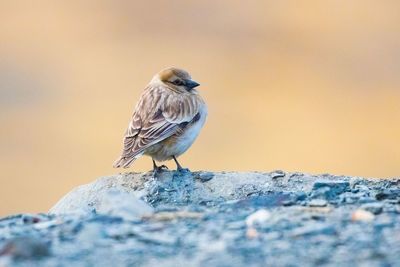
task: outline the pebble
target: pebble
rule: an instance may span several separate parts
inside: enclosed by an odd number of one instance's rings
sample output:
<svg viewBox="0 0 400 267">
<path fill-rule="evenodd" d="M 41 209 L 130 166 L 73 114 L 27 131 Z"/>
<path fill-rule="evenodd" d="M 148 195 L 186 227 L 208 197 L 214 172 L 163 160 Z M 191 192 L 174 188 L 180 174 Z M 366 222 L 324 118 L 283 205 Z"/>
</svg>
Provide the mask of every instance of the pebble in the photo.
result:
<svg viewBox="0 0 400 267">
<path fill-rule="evenodd" d="M 370 221 L 374 220 L 375 216 L 374 214 L 368 211 L 361 209 L 357 210 L 352 214 L 352 220 L 355 221 Z"/>
<path fill-rule="evenodd" d="M 323 207 L 327 206 L 328 202 L 326 200 L 322 199 L 313 199 L 307 204 L 311 207 Z"/>
<path fill-rule="evenodd" d="M 196 173 L 195 175 L 195 179 L 197 179 L 201 181 L 202 182 L 206 182 L 210 180 L 214 177 L 214 174 L 211 172 L 199 172 L 201 173 Z"/>
<path fill-rule="evenodd" d="M 150 205 L 131 194 L 117 190 L 111 189 L 105 196 L 100 204 L 96 210 L 97 213 L 101 214 L 105 214 L 118 217 L 122 217 L 126 220 L 137 221 L 141 220 L 141 216 L 144 214 L 151 214 L 155 211 Z"/>
<path fill-rule="evenodd" d="M 259 235 L 258 231 L 254 228 L 251 227 L 247 229 L 246 233 L 246 237 L 250 239 L 258 237 Z"/>
<path fill-rule="evenodd" d="M 335 229 L 333 226 L 320 223 L 310 223 L 308 225 L 294 229 L 292 232 L 292 236 L 299 237 L 299 236 L 310 235 L 331 235 L 335 233 Z"/>
<path fill-rule="evenodd" d="M 27 213 L 22 216 L 22 220 L 24 224 L 34 224 L 39 222 L 46 219 L 44 217 L 40 214 L 35 215 L 33 214 Z"/>
<path fill-rule="evenodd" d="M 314 190 L 317 189 L 324 187 L 327 187 L 333 189 L 336 194 L 342 193 L 350 189 L 350 183 L 346 181 L 326 181 L 320 180 L 316 182 L 315 181 L 313 188 Z"/>
<path fill-rule="evenodd" d="M 374 203 L 368 203 L 361 206 L 361 209 L 368 211 L 376 215 L 382 212 L 383 208 L 383 204 L 381 202 L 378 202 Z"/>
<path fill-rule="evenodd" d="M 246 218 L 246 225 L 249 227 L 261 227 L 265 226 L 267 222 L 271 215 L 269 214 L 271 213 L 264 209 L 261 209 L 253 213 Z"/>
<path fill-rule="evenodd" d="M 272 179 L 280 178 L 285 177 L 286 173 L 281 170 L 278 170 L 271 172 L 270 175 Z"/>
<path fill-rule="evenodd" d="M 13 258 L 18 259 L 32 259 L 44 257 L 50 255 L 49 244 L 39 237 L 29 236 L 19 237 L 9 240 L 4 246 L 0 252 L 0 255 L 7 255 Z"/>
<path fill-rule="evenodd" d="M 157 212 L 159 213 L 149 214 L 144 214 L 141 216 L 143 219 L 147 219 L 155 221 L 168 221 L 180 219 L 200 219 L 202 218 L 204 214 L 196 212 Z"/>
</svg>

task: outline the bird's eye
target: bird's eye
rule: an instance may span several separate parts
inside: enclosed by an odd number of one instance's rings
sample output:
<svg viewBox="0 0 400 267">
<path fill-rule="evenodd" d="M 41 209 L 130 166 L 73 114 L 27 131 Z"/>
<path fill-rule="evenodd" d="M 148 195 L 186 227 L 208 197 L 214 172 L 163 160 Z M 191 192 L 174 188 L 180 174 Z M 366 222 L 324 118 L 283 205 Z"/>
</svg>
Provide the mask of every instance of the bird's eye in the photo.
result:
<svg viewBox="0 0 400 267">
<path fill-rule="evenodd" d="M 183 82 L 180 80 L 175 80 L 173 83 L 176 85 L 181 86 L 179 85 L 183 85 Z"/>
</svg>

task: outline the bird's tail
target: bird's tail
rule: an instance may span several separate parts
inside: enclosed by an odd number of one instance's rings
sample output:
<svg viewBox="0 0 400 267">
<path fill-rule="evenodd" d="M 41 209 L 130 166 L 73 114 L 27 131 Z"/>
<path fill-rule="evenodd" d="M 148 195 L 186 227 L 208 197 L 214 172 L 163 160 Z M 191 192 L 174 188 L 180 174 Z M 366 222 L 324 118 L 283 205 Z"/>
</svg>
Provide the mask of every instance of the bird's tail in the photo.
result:
<svg viewBox="0 0 400 267">
<path fill-rule="evenodd" d="M 125 157 L 121 156 L 113 163 L 113 167 L 116 168 L 120 168 L 120 167 L 124 168 L 128 168 L 136 159 L 143 155 L 143 152 L 142 152 L 137 155 L 132 157 Z"/>
<path fill-rule="evenodd" d="M 120 167 L 124 168 L 128 168 L 136 159 L 135 157 L 130 158 L 126 158 L 121 156 L 113 163 L 113 167 L 116 168 L 120 168 Z"/>
</svg>

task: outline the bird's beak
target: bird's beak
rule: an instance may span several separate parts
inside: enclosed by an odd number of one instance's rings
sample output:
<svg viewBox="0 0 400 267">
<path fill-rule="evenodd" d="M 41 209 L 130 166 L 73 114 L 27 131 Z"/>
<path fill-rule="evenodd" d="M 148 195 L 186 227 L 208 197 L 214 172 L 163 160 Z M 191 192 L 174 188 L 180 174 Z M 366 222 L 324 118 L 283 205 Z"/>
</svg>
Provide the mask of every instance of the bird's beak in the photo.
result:
<svg viewBox="0 0 400 267">
<path fill-rule="evenodd" d="M 186 86 L 191 89 L 192 89 L 200 85 L 200 84 L 194 81 L 190 80 L 186 82 Z"/>
</svg>

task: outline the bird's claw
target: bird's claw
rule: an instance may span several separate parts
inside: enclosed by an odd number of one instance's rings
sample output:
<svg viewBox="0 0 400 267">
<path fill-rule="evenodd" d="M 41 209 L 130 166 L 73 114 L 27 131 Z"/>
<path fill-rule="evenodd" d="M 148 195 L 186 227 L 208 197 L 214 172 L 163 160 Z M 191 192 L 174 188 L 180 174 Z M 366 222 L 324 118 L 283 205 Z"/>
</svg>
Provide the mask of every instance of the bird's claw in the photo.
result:
<svg viewBox="0 0 400 267">
<path fill-rule="evenodd" d="M 164 171 L 164 170 L 168 170 L 168 167 L 165 165 L 158 166 L 154 165 L 153 170 L 154 173 L 158 173 Z"/>
</svg>

